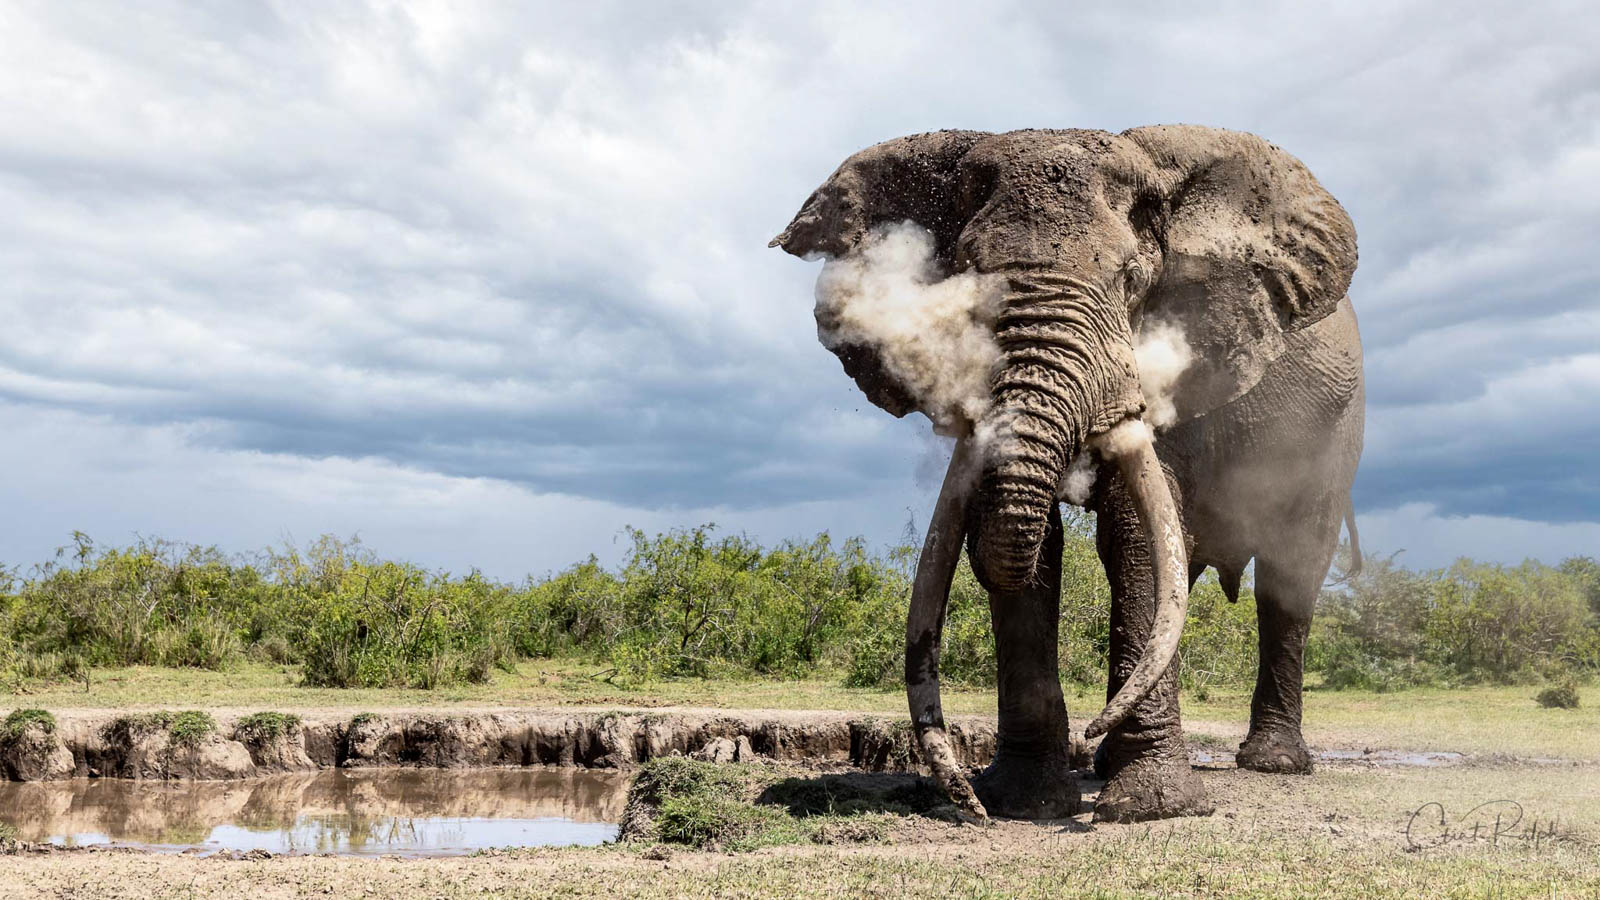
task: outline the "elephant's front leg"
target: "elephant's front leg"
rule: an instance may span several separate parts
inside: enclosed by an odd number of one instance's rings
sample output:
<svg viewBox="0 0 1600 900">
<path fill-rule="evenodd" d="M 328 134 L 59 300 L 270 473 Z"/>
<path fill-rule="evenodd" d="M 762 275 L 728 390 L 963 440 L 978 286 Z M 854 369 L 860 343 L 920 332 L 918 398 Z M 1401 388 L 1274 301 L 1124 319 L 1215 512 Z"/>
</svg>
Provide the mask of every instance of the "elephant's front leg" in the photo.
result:
<svg viewBox="0 0 1600 900">
<path fill-rule="evenodd" d="M 973 783 L 974 790 L 991 815 L 1033 819 L 1063 818 L 1078 813 L 1081 799 L 1078 779 L 1070 763 L 1068 718 L 1059 681 L 1058 644 L 1059 603 L 1063 534 L 1059 511 L 1052 508 L 1035 580 L 1023 592 L 989 595 L 997 657 L 998 739 L 995 760 Z"/>
<path fill-rule="evenodd" d="M 1106 736 L 1096 763 L 1107 780 L 1095 808 L 1096 821 L 1126 822 L 1209 813 L 1213 810 L 1198 776 L 1192 771 L 1180 722 L 1178 691 L 1179 660 L 1175 659 L 1156 686 L 1123 723 Z M 1112 599 L 1108 698 L 1113 696 L 1133 671 L 1152 630 L 1155 611 L 1155 590 L 1149 546 L 1121 475 L 1110 465 L 1102 467 L 1096 492 L 1097 548 L 1109 581 Z M 1175 503 L 1183 503 L 1175 483 L 1169 478 Z"/>
</svg>

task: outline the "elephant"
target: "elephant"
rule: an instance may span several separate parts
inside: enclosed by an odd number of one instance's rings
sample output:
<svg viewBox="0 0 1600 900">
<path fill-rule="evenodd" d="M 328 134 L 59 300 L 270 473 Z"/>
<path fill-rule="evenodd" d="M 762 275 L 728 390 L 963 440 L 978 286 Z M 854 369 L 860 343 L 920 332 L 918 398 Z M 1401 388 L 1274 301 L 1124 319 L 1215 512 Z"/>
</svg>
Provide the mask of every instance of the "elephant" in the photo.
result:
<svg viewBox="0 0 1600 900">
<path fill-rule="evenodd" d="M 1177 653 L 1190 588 L 1209 566 L 1232 601 L 1253 559 L 1259 635 L 1259 670 L 1238 766 L 1266 772 L 1309 773 L 1313 763 L 1301 733 L 1303 654 L 1314 606 L 1345 528 L 1360 559 L 1350 494 L 1363 440 L 1364 388 L 1359 332 L 1347 292 L 1358 259 L 1354 225 L 1344 209 L 1295 157 L 1254 134 L 1192 125 L 1161 125 L 1111 133 L 1097 130 L 941 131 L 893 139 L 853 154 L 816 190 L 771 245 L 804 259 L 849 260 L 880 227 L 909 221 L 927 232 L 940 278 L 976 272 L 1000 284 L 991 327 L 1000 354 L 987 373 L 990 404 L 980 418 L 947 428 L 957 439 L 929 524 L 912 587 L 905 658 L 906 692 L 919 751 L 936 780 L 967 817 L 1057 818 L 1079 812 L 1082 796 L 1058 671 L 1062 484 L 1079 465 L 1093 481 L 1084 504 L 1096 513 L 1096 545 L 1112 595 L 1107 705 L 1082 734 L 1103 736 L 1095 766 L 1105 781 L 1093 811 L 1096 821 L 1134 821 L 1208 813 L 1214 809 L 1190 764 L 1180 721 Z M 937 665 L 950 583 L 964 547 L 975 576 L 989 595 L 997 664 L 997 746 L 992 762 L 972 779 L 955 763 L 942 713 Z M 1169 386 L 1170 416 L 1153 418 L 1134 350 L 1136 339 L 1158 325 L 1180 329 L 1192 359 Z M 836 342 L 830 347 L 867 398 L 898 417 L 919 408 L 917 396 L 869 343 Z M 998 426 L 1008 439 L 984 443 Z"/>
</svg>

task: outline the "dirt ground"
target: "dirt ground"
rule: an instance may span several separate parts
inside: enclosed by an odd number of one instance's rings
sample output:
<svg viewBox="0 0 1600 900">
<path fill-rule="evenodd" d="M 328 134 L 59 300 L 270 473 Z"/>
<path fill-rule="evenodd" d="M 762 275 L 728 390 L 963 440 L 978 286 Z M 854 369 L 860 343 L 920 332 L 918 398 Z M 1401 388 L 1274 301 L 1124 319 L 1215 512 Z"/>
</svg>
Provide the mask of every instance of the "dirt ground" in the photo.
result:
<svg viewBox="0 0 1600 900">
<path fill-rule="evenodd" d="M 445 859 L 365 859 L 304 856 L 241 860 L 104 851 L 61 851 L 0 857 L 0 897 L 373 896 L 641 896 L 901 896 L 915 893 L 960 896 L 1278 896 L 1600 896 L 1600 762 L 1540 762 L 1467 757 L 1424 765 L 1348 760 L 1325 762 L 1312 777 L 1264 775 L 1236 770 L 1224 758 L 1198 767 L 1218 810 L 1210 817 L 1126 826 L 1093 825 L 1086 815 L 1051 823 L 1001 822 L 984 829 L 917 817 L 899 818 L 886 844 L 790 846 L 734 855 L 632 845 L 512 851 Z"/>
<path fill-rule="evenodd" d="M 1185 698 L 1185 724 L 1196 764 L 1218 809 L 1211 817 L 1122 826 L 1092 825 L 1085 816 L 1053 823 L 1003 822 L 982 829 L 913 816 L 896 819 L 886 843 L 790 845 L 737 854 L 631 844 L 492 852 L 470 857 L 407 859 L 303 856 L 243 859 L 82 850 L 0 856 L 0 897 L 425 897 L 510 896 L 516 897 L 1159 896 L 1600 897 L 1600 696 L 1586 688 L 1580 710 L 1540 710 L 1525 687 L 1488 687 L 1446 691 L 1307 693 L 1307 740 L 1324 755 L 1312 777 L 1274 776 L 1238 771 L 1230 760 L 1247 718 L 1248 694 Z M 64 727 L 132 708 L 209 708 L 224 725 L 242 713 L 264 709 L 295 710 L 309 723 L 348 721 L 358 713 L 467 716 L 496 709 L 556 708 L 581 716 L 644 706 L 655 715 L 750 717 L 754 707 L 788 708 L 789 716 L 766 710 L 761 717 L 784 721 L 904 715 L 902 694 L 842 690 L 832 683 L 684 682 L 619 691 L 560 669 L 527 668 L 472 695 L 416 697 L 391 693 L 333 694 L 292 687 L 281 672 L 251 670 L 224 678 L 122 669 L 85 692 L 38 692 L 11 703 L 53 709 Z M 951 692 L 951 708 L 964 713 L 993 711 L 993 692 Z M 1098 697 L 1068 697 L 1075 716 L 1097 709 Z M 861 710 L 827 716 L 804 710 Z"/>
</svg>

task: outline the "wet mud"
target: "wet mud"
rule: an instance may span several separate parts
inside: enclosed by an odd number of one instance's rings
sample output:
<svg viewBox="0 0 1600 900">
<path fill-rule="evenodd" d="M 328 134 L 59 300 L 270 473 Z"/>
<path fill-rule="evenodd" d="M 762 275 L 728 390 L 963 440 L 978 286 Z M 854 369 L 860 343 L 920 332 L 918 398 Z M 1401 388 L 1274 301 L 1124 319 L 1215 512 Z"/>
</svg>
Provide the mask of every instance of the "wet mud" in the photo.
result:
<svg viewBox="0 0 1600 900">
<path fill-rule="evenodd" d="M 116 713 L 63 715 L 55 731 L 26 746 L 0 747 L 0 768 L 11 781 L 35 781 L 110 777 L 139 780 L 235 780 L 273 773 L 396 767 L 460 769 L 491 767 L 552 767 L 623 770 L 656 757 L 682 755 L 722 762 L 762 760 L 878 772 L 916 771 L 920 761 L 907 722 L 849 713 L 684 711 L 679 712 L 490 710 L 463 712 L 406 711 L 349 715 L 310 714 L 268 739 L 235 729 L 235 720 L 218 714 L 218 729 L 197 742 L 179 743 L 164 731 L 128 729 Z M 995 752 L 994 722 L 983 717 L 958 717 L 950 723 L 951 743 L 960 765 L 985 766 Z"/>
</svg>

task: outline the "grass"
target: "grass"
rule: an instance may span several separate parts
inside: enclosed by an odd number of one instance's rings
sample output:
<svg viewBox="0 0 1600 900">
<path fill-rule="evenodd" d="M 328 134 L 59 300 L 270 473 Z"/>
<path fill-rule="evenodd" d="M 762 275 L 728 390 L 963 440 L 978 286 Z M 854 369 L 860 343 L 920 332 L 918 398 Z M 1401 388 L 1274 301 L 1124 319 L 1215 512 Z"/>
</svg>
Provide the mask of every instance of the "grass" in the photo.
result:
<svg viewBox="0 0 1600 900">
<path fill-rule="evenodd" d="M 191 747 L 197 745 L 208 735 L 216 731 L 218 727 L 215 720 L 207 711 L 189 710 L 176 713 L 168 730 L 172 742 L 177 745 Z"/>
<path fill-rule="evenodd" d="M 302 719 L 298 714 L 264 711 L 245 716 L 236 722 L 234 729 L 234 738 L 245 743 L 259 745 L 275 739 L 298 728 Z"/>
<path fill-rule="evenodd" d="M 0 725 L 0 743 L 10 743 L 21 739 L 30 728 L 37 728 L 47 735 L 55 732 L 57 723 L 53 714 L 43 709 L 35 708 L 19 708 L 9 713 Z"/>
<path fill-rule="evenodd" d="M 105 728 L 107 739 L 119 742 L 129 742 L 145 735 L 165 731 L 173 745 L 183 747 L 194 747 L 218 729 L 215 719 L 209 712 L 198 710 L 175 712 L 167 710 L 156 710 L 121 716 L 110 722 Z"/>
<path fill-rule="evenodd" d="M 887 843 L 897 814 L 910 814 L 914 792 L 900 791 L 904 801 L 881 794 L 874 794 L 836 778 L 831 780 L 763 765 L 716 764 L 669 756 L 641 766 L 630 790 L 630 806 L 637 810 L 625 827 L 625 837 L 632 841 L 656 841 L 699 849 L 746 852 L 766 847 L 810 843 Z M 931 789 L 919 794 L 925 809 L 944 803 Z"/>
<path fill-rule="evenodd" d="M 1313 745 L 1456 752 L 1576 759 L 1600 759 L 1600 718 L 1577 711 L 1540 708 L 1526 686 L 1445 689 L 1421 688 L 1383 694 L 1358 691 L 1307 691 L 1304 716 L 1306 739 Z M 1203 704 L 1184 700 L 1185 720 L 1221 720 L 1236 726 L 1241 737 L 1248 717 L 1248 694 L 1238 693 Z"/>
</svg>

